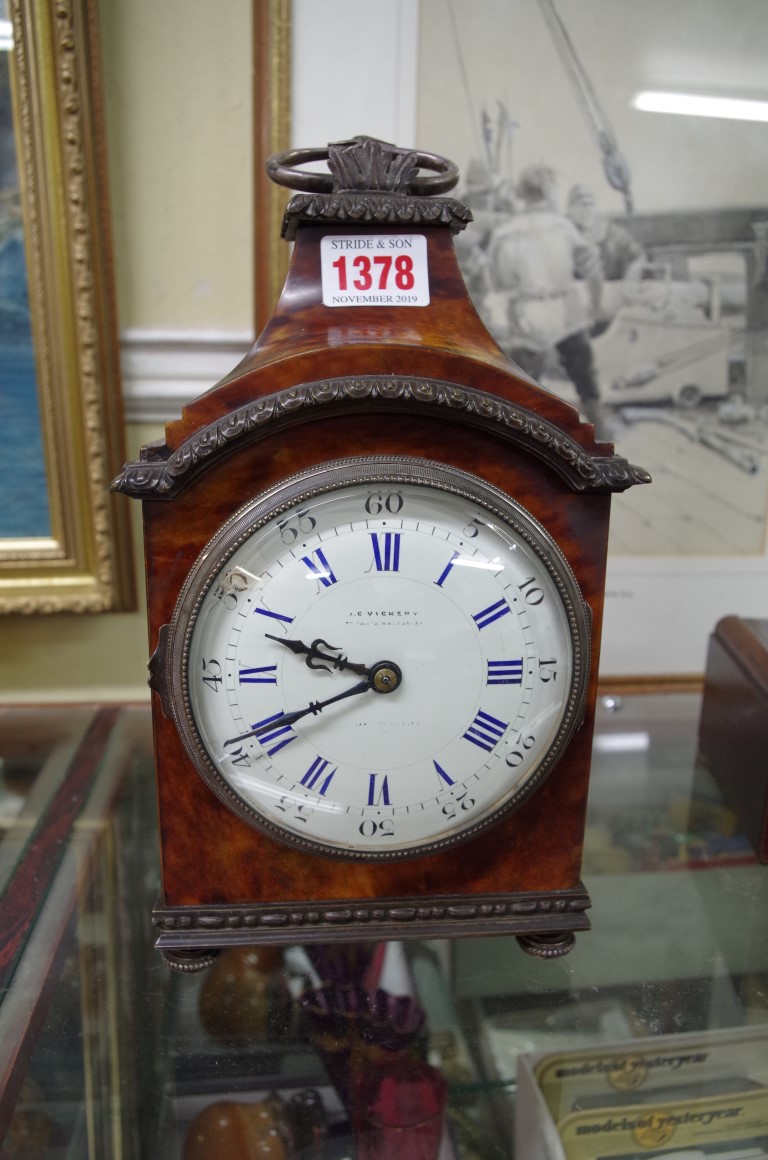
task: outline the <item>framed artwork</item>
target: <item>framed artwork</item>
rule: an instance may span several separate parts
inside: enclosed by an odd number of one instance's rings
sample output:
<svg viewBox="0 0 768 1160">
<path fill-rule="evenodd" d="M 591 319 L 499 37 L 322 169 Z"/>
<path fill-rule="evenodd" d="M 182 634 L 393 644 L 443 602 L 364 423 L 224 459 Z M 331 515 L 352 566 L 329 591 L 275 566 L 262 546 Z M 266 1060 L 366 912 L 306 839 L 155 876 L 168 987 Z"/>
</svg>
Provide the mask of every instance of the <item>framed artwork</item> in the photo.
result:
<svg viewBox="0 0 768 1160">
<path fill-rule="evenodd" d="M 765 180 L 766 125 L 755 122 L 649 111 L 648 91 L 740 97 L 765 91 L 761 65 L 768 50 L 768 13 L 758 0 L 725 6 L 689 0 L 670 6 L 658 0 L 485 0 L 421 0 L 416 129 L 418 146 L 446 153 L 458 162 L 464 178 L 457 194 L 472 206 L 475 222 L 460 240 L 460 258 L 476 307 L 501 347 L 544 386 L 573 402 L 629 460 L 650 470 L 654 485 L 613 500 L 602 673 L 621 677 L 689 679 L 702 673 L 708 635 L 721 615 L 768 616 L 768 191 Z"/>
<path fill-rule="evenodd" d="M 558 312 L 545 294 L 566 294 L 586 332 L 600 404 L 591 412 L 622 455 L 652 472 L 653 485 L 614 499 L 601 665 L 605 685 L 681 686 L 702 680 L 709 634 L 726 614 L 768 618 L 768 194 L 765 186 L 765 122 L 655 113 L 635 106 L 640 92 L 661 90 L 736 97 L 763 94 L 768 16 L 763 0 L 742 0 L 735 6 L 700 0 L 541 0 L 397 0 L 386 8 L 365 0 L 365 20 L 351 21 L 346 0 L 325 0 L 321 18 L 312 0 L 293 0 L 292 145 L 315 146 L 363 132 L 446 155 L 458 163 L 463 177 L 456 194 L 471 203 L 476 222 L 460 239 L 460 259 L 479 311 L 501 345 L 549 388 L 587 410 L 556 346 L 545 320 Z M 527 303 L 501 271 L 526 208 L 520 179 L 531 170 L 546 171 L 553 212 L 565 221 L 564 231 L 584 244 L 565 287 L 530 286 Z M 600 291 L 592 301 L 587 268 L 598 254 Z M 367 68 L 355 72 L 353 102 L 345 85 L 351 62 L 363 60 Z"/>
<path fill-rule="evenodd" d="M 256 241 L 254 268 L 254 293 L 255 333 L 259 334 L 270 317 L 281 288 L 288 265 L 289 248 L 281 236 L 282 217 L 289 192 L 277 186 L 266 176 L 265 163 L 270 156 L 289 147 L 291 119 L 291 0 L 254 0 L 252 11 L 254 79 L 254 234 Z"/>
<path fill-rule="evenodd" d="M 0 0 L 0 415 L 4 450 L 0 460 L 0 613 L 100 612 L 129 609 L 135 605 L 130 529 L 126 508 L 109 497 L 109 482 L 124 460 L 119 360 L 113 293 L 95 0 Z"/>
</svg>

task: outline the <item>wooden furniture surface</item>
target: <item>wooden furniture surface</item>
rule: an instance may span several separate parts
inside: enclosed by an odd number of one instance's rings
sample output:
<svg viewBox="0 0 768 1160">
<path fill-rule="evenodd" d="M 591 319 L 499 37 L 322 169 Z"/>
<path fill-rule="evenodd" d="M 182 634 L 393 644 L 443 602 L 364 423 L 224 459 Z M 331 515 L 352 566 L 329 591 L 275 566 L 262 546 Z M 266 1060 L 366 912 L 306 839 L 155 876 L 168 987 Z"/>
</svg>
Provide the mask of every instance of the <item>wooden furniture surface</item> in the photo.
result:
<svg viewBox="0 0 768 1160">
<path fill-rule="evenodd" d="M 700 750 L 725 799 L 735 811 L 760 861 L 768 863 L 768 621 L 728 615 L 720 620 L 710 638 L 707 658 L 699 737 Z"/>
</svg>

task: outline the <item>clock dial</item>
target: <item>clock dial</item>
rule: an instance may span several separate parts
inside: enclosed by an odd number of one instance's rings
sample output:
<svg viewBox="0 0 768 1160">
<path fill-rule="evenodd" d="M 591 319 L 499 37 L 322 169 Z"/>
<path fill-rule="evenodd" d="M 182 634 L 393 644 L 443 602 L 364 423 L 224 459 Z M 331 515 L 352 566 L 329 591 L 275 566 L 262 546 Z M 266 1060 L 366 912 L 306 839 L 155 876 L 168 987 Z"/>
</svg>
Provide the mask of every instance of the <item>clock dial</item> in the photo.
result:
<svg viewBox="0 0 768 1160">
<path fill-rule="evenodd" d="M 585 605 L 566 561 L 545 530 L 513 500 L 469 474 L 423 460 L 357 459 L 327 464 L 295 478 L 246 505 L 218 532 L 193 567 L 179 601 L 172 625 L 170 679 L 178 726 L 190 756 L 216 793 L 246 820 L 280 839 L 335 856 L 386 859 L 421 854 L 470 837 L 521 802 L 551 769 L 580 720 L 588 672 L 588 620 Z"/>
</svg>

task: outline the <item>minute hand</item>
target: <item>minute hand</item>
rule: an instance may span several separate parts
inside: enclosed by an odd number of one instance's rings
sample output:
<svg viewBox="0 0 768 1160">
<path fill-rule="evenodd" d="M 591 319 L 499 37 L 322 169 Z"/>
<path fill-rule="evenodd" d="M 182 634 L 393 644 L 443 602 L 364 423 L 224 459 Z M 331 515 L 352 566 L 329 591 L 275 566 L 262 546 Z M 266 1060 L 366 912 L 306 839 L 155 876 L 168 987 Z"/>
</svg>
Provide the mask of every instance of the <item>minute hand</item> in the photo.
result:
<svg viewBox="0 0 768 1160">
<path fill-rule="evenodd" d="M 263 723 L 251 730 L 234 738 L 224 741 L 224 747 L 234 744 L 253 736 L 257 737 L 261 734 L 273 730 L 278 726 L 290 725 L 309 714 L 316 715 L 329 705 L 347 698 L 366 692 L 372 687 L 370 680 L 366 679 L 342 692 L 324 700 L 311 702 L 306 708 L 290 712 L 268 722 Z"/>
</svg>

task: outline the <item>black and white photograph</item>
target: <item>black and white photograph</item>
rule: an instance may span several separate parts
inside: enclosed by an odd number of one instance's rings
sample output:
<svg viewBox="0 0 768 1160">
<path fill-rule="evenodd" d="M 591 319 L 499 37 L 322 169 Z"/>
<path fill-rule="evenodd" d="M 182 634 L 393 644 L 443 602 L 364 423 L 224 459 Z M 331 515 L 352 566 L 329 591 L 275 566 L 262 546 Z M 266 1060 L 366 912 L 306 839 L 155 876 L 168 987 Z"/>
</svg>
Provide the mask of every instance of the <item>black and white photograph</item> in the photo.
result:
<svg viewBox="0 0 768 1160">
<path fill-rule="evenodd" d="M 682 674 L 701 670 L 702 658 L 694 639 L 736 604 L 736 594 L 759 614 L 764 590 L 768 484 L 768 188 L 766 168 L 766 105 L 748 97 L 761 92 L 768 37 L 764 6 L 749 0 L 731 6 L 709 0 L 635 4 L 627 0 L 485 0 L 478 4 L 421 0 L 416 111 L 417 137 L 456 159 L 463 177 L 457 193 L 471 206 L 474 222 L 457 241 L 461 265 L 479 314 L 505 353 L 539 384 L 575 404 L 601 437 L 651 473 L 653 486 L 615 500 L 612 510 L 607 625 L 634 646 L 641 674 Z M 686 626 L 677 613 L 694 584 L 698 595 Z M 619 673 L 622 661 L 606 653 L 606 672 Z"/>
</svg>

